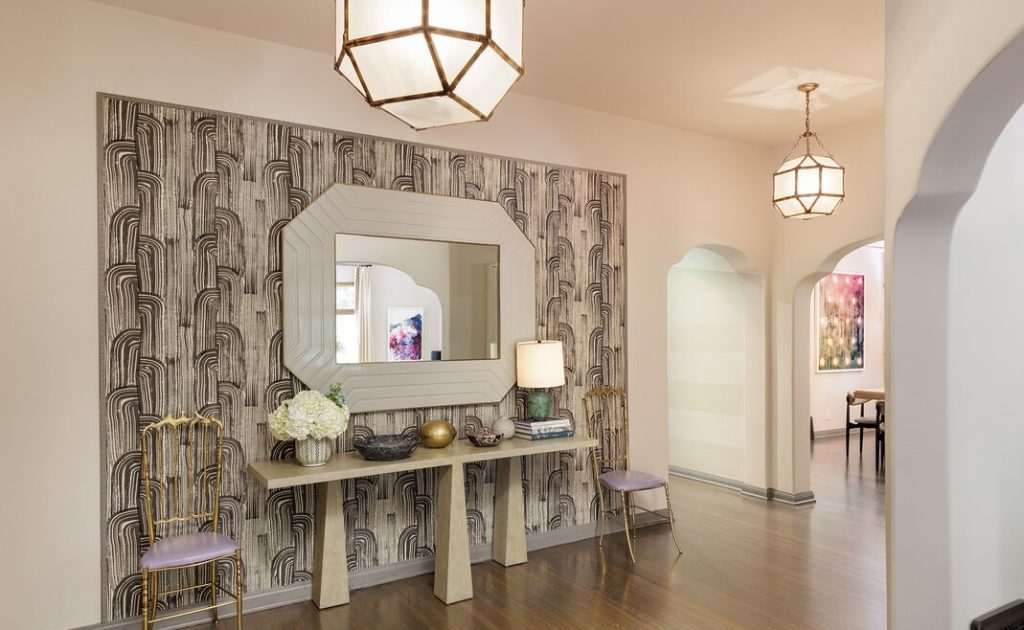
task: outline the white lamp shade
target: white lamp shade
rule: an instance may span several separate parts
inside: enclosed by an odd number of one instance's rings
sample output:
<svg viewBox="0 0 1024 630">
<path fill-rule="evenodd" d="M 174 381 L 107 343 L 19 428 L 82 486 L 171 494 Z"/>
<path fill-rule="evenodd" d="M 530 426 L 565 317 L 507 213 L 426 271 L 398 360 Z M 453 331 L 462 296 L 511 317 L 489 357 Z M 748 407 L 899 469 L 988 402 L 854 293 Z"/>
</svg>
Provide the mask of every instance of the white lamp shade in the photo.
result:
<svg viewBox="0 0 1024 630">
<path fill-rule="evenodd" d="M 544 388 L 561 386 L 565 384 L 565 378 L 563 354 L 563 347 L 561 341 L 531 341 L 517 343 L 516 348 L 517 372 L 517 385 L 522 388 Z"/>
<path fill-rule="evenodd" d="M 773 205 L 787 218 L 800 216 L 806 218 L 831 215 L 844 198 L 844 169 L 833 158 L 809 154 L 785 161 L 774 174 Z"/>
<path fill-rule="evenodd" d="M 335 69 L 352 84 L 370 105 L 385 110 L 416 129 L 488 119 L 510 88 L 522 75 L 523 0 L 336 0 L 336 46 Z"/>
</svg>

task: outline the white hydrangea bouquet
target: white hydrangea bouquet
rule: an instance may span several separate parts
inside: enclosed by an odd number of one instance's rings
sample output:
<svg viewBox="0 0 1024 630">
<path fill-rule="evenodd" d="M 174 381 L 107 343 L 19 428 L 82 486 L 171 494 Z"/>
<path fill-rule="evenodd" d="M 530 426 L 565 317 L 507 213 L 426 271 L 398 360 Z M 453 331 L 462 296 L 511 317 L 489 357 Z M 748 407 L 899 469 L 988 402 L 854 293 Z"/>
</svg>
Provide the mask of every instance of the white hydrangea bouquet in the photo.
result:
<svg viewBox="0 0 1024 630">
<path fill-rule="evenodd" d="M 350 415 L 340 385 L 334 384 L 326 396 L 320 392 L 313 390 L 300 392 L 290 399 L 285 401 L 273 412 L 268 416 L 269 429 L 274 438 L 281 440 L 296 440 L 296 457 L 302 465 L 313 466 L 325 464 L 332 454 L 333 446 L 331 442 L 347 430 Z"/>
</svg>

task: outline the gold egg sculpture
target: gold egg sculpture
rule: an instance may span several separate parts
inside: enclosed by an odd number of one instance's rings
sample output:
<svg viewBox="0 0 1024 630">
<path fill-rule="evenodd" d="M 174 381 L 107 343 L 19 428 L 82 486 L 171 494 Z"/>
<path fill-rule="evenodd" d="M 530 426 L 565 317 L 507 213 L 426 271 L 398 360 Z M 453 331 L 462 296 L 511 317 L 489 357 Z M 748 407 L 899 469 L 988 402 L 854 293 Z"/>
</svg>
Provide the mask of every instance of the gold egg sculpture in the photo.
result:
<svg viewBox="0 0 1024 630">
<path fill-rule="evenodd" d="M 455 427 L 449 422 L 442 420 L 433 420 L 425 423 L 420 427 L 419 432 L 421 439 L 421 445 L 430 448 L 442 448 L 450 444 L 455 438 L 457 433 Z"/>
</svg>

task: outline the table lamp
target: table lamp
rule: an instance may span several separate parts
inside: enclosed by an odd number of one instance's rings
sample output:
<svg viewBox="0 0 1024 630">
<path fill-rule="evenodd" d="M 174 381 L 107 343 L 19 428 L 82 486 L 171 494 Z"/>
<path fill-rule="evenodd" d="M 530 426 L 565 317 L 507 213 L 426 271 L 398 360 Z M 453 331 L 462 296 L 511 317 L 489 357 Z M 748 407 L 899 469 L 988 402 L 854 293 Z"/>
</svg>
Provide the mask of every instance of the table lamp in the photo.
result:
<svg viewBox="0 0 1024 630">
<path fill-rule="evenodd" d="M 517 369 L 517 384 L 520 388 L 527 389 L 527 402 L 529 418 L 533 421 L 548 420 L 551 408 L 551 396 L 547 389 L 564 385 L 565 379 L 562 342 L 558 341 L 537 340 L 517 343 L 516 349 Z"/>
</svg>

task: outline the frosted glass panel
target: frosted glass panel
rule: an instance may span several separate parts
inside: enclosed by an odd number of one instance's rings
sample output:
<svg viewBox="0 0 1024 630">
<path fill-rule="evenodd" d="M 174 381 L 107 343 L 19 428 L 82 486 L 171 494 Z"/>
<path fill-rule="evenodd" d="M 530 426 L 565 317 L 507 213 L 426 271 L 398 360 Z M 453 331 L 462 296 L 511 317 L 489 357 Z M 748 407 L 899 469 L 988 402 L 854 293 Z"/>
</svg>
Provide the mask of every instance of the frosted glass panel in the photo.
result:
<svg viewBox="0 0 1024 630">
<path fill-rule="evenodd" d="M 774 198 L 777 199 L 791 196 L 795 194 L 795 174 L 791 172 L 786 173 L 774 176 Z"/>
<path fill-rule="evenodd" d="M 339 70 L 344 77 L 350 81 L 360 94 L 365 95 L 361 82 L 356 72 L 350 55 L 346 54 L 339 67 Z"/>
<path fill-rule="evenodd" d="M 429 0 L 428 22 L 431 26 L 482 35 L 486 34 L 486 0 Z"/>
<path fill-rule="evenodd" d="M 788 217 L 803 214 L 804 210 L 803 206 L 795 199 L 789 199 L 779 203 L 778 206 L 783 215 Z"/>
<path fill-rule="evenodd" d="M 348 0 L 349 12 L 349 39 L 356 39 L 364 37 L 422 25 L 422 0 Z M 339 6 L 344 4 L 343 0 L 338 0 Z"/>
<path fill-rule="evenodd" d="M 464 107 L 448 97 L 432 97 L 421 99 L 391 103 L 381 107 L 415 128 L 420 129 L 436 126 L 474 121 L 480 120 L 477 116 Z"/>
<path fill-rule="evenodd" d="M 522 55 L 522 32 L 523 4 L 522 0 L 491 0 L 491 17 L 492 35 L 494 42 L 511 58 L 522 67 L 523 62 Z"/>
<path fill-rule="evenodd" d="M 451 83 L 462 70 L 475 52 L 480 48 L 481 44 L 474 41 L 439 35 L 433 35 L 432 38 L 447 80 Z"/>
<path fill-rule="evenodd" d="M 841 198 L 835 197 L 821 197 L 818 201 L 814 208 L 814 212 L 829 213 L 834 210 L 841 200 Z"/>
<path fill-rule="evenodd" d="M 803 160 L 803 156 L 786 161 L 782 164 L 776 172 L 784 171 L 796 168 L 796 166 Z"/>
<path fill-rule="evenodd" d="M 455 90 L 455 94 L 469 103 L 485 115 L 490 115 L 505 94 L 518 77 L 518 73 L 502 59 L 490 48 L 484 51 L 464 77 Z"/>
<path fill-rule="evenodd" d="M 832 168 L 826 168 L 822 170 L 822 192 L 830 194 L 843 194 L 844 174 L 843 170 Z"/>
<path fill-rule="evenodd" d="M 816 194 L 819 192 L 819 177 L 820 169 L 816 167 L 814 168 L 801 168 L 797 170 L 797 193 L 801 195 Z"/>
<path fill-rule="evenodd" d="M 424 35 L 415 34 L 408 36 L 353 48 L 352 52 L 366 82 L 370 97 L 375 100 L 382 100 L 392 98 L 441 91 L 441 84 Z"/>
</svg>

